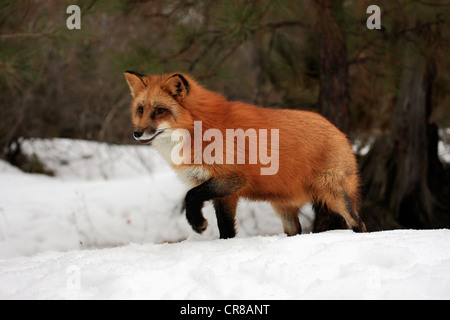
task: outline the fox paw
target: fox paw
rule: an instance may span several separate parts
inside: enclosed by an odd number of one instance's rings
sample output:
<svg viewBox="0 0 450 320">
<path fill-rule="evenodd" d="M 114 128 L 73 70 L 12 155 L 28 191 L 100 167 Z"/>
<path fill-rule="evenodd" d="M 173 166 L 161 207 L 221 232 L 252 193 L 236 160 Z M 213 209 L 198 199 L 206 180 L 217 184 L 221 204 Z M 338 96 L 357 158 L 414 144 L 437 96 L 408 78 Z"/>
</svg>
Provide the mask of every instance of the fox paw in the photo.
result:
<svg viewBox="0 0 450 320">
<path fill-rule="evenodd" d="M 193 223 L 191 221 L 191 225 L 194 231 L 200 234 L 202 234 L 207 228 L 208 224 L 207 220 L 204 219 L 201 221 Z"/>
</svg>

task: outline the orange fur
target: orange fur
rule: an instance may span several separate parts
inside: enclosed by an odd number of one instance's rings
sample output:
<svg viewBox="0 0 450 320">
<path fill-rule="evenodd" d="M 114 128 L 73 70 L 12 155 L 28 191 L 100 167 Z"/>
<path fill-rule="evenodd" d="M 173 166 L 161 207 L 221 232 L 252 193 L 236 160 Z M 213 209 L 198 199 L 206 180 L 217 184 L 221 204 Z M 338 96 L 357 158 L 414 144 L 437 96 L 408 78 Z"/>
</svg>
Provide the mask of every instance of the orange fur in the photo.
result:
<svg viewBox="0 0 450 320">
<path fill-rule="evenodd" d="M 198 168 L 204 174 L 190 174 L 189 178 L 192 186 L 199 185 L 207 179 L 226 179 L 238 176 L 243 185 L 227 200 L 233 208 L 240 197 L 256 200 L 269 201 L 282 221 L 286 233 L 292 235 L 299 232 L 298 213 L 300 208 L 308 202 L 324 205 L 331 213 L 339 215 L 345 220 L 346 227 L 365 232 L 365 227 L 358 212 L 359 194 L 358 170 L 356 160 L 346 136 L 321 115 L 312 112 L 293 110 L 284 110 L 264 108 L 236 101 L 229 101 L 222 95 L 208 90 L 199 85 L 191 76 L 182 74 L 188 85 L 174 74 L 160 75 L 150 75 L 139 79 L 133 74 L 125 73 L 134 98 L 131 108 L 132 120 L 136 130 L 144 131 L 164 126 L 172 129 L 187 129 L 192 135 L 194 131 L 194 121 L 202 121 L 202 132 L 212 128 L 220 130 L 225 140 L 227 129 L 255 129 L 259 139 L 259 129 L 268 129 L 270 138 L 270 129 L 279 129 L 279 161 L 278 172 L 273 175 L 261 175 L 260 169 L 268 166 L 261 163 L 249 164 L 249 145 L 246 146 L 246 164 L 240 164 L 204 164 L 194 164 L 194 154 L 192 149 L 192 164 L 171 164 L 174 169 L 181 172 L 187 168 Z M 152 116 L 158 106 L 168 110 L 160 115 Z M 223 159 L 226 159 L 226 142 L 223 140 Z M 202 151 L 210 143 L 205 140 L 202 144 Z M 136 111 L 139 106 L 143 107 L 143 114 Z M 268 139 L 268 152 L 270 152 L 270 139 Z"/>
</svg>

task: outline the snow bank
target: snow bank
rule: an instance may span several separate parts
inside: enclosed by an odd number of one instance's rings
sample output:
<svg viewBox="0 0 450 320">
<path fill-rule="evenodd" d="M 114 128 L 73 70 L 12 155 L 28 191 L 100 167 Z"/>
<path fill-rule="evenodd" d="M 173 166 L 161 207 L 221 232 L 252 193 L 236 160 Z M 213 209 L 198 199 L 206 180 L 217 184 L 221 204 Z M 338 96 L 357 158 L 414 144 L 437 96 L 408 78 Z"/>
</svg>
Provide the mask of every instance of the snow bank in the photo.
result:
<svg viewBox="0 0 450 320">
<path fill-rule="evenodd" d="M 142 146 L 118 146 L 86 141 L 62 139 L 40 140 L 42 139 L 24 140 L 23 147 L 24 152 L 35 156 L 43 162 L 47 168 L 55 173 L 55 177 L 32 174 L 26 174 L 0 160 L 0 258 L 9 258 L 25 255 L 29 256 L 50 250 L 62 251 L 79 249 L 113 247 L 131 243 L 153 243 L 176 242 L 190 238 L 197 239 L 217 239 L 219 234 L 211 202 L 205 205 L 204 213 L 209 222 L 209 227 L 202 236 L 196 235 L 187 222 L 182 207 L 184 197 L 188 189 L 153 148 Z M 237 220 L 238 236 L 273 235 L 283 233 L 281 224 L 269 204 L 243 201 L 238 205 Z M 302 218 L 305 226 L 311 223 L 311 209 L 305 211 L 306 215 Z"/>
<path fill-rule="evenodd" d="M 350 231 L 337 231 L 288 237 L 282 236 L 239 238 L 227 240 L 188 241 L 172 244 L 134 244 L 111 249 L 45 253 L 30 258 L 24 257 L 0 261 L 0 299 L 219 299 L 450 299 L 450 230 L 435 230 L 430 231 L 397 231 L 357 234 Z"/>
</svg>

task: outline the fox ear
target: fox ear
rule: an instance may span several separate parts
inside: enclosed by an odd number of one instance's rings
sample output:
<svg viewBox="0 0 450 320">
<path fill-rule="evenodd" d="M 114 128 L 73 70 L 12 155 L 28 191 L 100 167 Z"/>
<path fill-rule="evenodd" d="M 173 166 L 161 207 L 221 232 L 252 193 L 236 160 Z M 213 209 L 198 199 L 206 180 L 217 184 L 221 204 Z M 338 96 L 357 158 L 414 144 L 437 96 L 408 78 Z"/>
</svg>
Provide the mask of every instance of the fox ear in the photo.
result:
<svg viewBox="0 0 450 320">
<path fill-rule="evenodd" d="M 144 89 L 147 85 L 144 80 L 145 76 L 136 72 L 130 71 L 125 71 L 124 74 L 127 82 L 130 88 L 132 96 L 135 97 L 140 91 Z"/>
<path fill-rule="evenodd" d="M 182 100 L 183 99 L 188 96 L 190 89 L 189 83 L 188 82 L 184 76 L 180 74 L 174 74 L 167 79 L 163 87 L 170 95 L 176 99 Z"/>
</svg>

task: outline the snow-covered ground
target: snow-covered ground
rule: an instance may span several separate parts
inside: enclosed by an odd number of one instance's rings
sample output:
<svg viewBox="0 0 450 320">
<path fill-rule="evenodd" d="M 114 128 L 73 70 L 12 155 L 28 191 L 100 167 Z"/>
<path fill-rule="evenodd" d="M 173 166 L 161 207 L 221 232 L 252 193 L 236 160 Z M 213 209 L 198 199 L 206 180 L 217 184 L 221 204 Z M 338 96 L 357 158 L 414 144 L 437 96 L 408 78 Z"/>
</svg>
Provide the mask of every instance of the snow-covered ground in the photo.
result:
<svg viewBox="0 0 450 320">
<path fill-rule="evenodd" d="M 431 231 L 396 231 L 365 234 L 355 234 L 350 231 L 338 231 L 303 235 L 290 238 L 285 236 L 238 238 L 227 240 L 189 241 L 172 244 L 132 244 L 116 248 L 43 253 L 30 258 L 24 257 L 0 261 L 0 298 L 25 299 L 187 299 L 450 299 L 450 231 L 446 230 Z"/>
<path fill-rule="evenodd" d="M 405 230 L 360 234 L 349 231 L 334 231 L 317 234 L 307 234 L 312 218 L 311 208 L 306 208 L 301 218 L 306 234 L 287 238 L 282 232 L 281 224 L 267 203 L 240 202 L 238 209 L 237 220 L 238 238 L 219 241 L 212 204 L 206 204 L 204 211 L 210 225 L 203 236 L 195 234 L 187 223 L 182 210 L 182 201 L 187 189 L 151 147 L 137 146 L 117 146 L 76 140 L 56 139 L 52 140 L 28 140 L 23 142 L 23 149 L 30 154 L 34 154 L 55 173 L 55 177 L 24 173 L 0 160 L 0 299 L 111 299 L 115 298 L 170 299 L 302 299 L 319 298 L 356 299 L 450 299 L 450 230 Z"/>
</svg>

